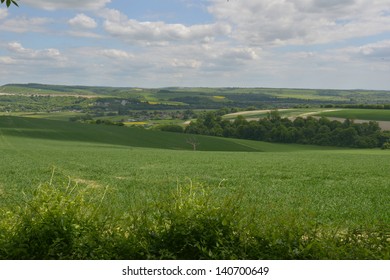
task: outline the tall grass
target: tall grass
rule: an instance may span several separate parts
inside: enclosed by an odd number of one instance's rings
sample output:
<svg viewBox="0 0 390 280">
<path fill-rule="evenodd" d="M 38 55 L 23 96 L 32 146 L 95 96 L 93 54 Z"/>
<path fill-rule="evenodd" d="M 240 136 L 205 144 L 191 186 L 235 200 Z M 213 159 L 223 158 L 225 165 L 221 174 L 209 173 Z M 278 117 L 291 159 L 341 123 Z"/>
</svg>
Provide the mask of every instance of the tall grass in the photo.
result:
<svg viewBox="0 0 390 280">
<path fill-rule="evenodd" d="M 49 182 L 36 188 L 34 195 L 15 207 L 1 209 L 0 232 L 0 259 L 189 259 L 389 259 L 389 233 L 387 227 L 370 228 L 328 229 L 315 221 L 311 224 L 297 222 L 286 215 L 275 224 L 266 226 L 263 220 L 267 217 L 257 217 L 256 210 L 240 209 L 240 201 L 246 194 L 230 190 L 221 186 L 210 186 L 189 182 L 185 184 L 178 184 L 176 189 L 162 195 L 142 206 L 138 206 L 123 213 L 116 211 L 101 203 L 111 194 L 107 190 L 70 183 Z"/>
</svg>

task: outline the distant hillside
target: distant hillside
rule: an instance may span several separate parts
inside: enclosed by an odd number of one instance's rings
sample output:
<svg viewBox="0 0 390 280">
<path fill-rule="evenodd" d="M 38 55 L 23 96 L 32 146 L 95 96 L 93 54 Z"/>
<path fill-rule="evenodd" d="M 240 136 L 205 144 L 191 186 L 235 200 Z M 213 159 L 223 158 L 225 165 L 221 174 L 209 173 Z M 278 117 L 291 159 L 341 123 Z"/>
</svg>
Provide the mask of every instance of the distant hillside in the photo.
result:
<svg viewBox="0 0 390 280">
<path fill-rule="evenodd" d="M 167 149 L 191 150 L 192 148 L 187 142 L 188 135 L 146 130 L 138 128 L 117 127 L 104 125 L 92 125 L 40 119 L 13 117 L 0 117 L 0 129 L 3 136 L 14 136 L 26 138 L 32 138 L 45 140 L 74 141 L 128 146 Z M 225 151 L 256 151 L 257 149 L 229 141 L 222 138 L 201 137 L 196 136 L 200 144 L 198 150 Z"/>
<path fill-rule="evenodd" d="M 322 89 L 298 89 L 276 88 L 235 88 L 175 87 L 154 89 L 130 87 L 110 87 L 76 86 L 53 85 L 37 84 L 32 83 L 30 84 L 8 84 L 0 87 L 0 93 L 22 94 L 53 95 L 72 95 L 127 98 L 139 98 L 144 101 L 165 104 L 184 104 L 192 108 L 220 108 L 225 106 L 230 107 L 234 106 L 238 107 L 253 106 L 260 107 L 264 106 L 287 107 L 298 105 L 355 104 L 379 104 L 390 103 L 390 91 L 364 90 L 344 90 Z"/>
<path fill-rule="evenodd" d="M 3 137 L 19 137 L 26 138 L 26 142 L 30 139 L 52 140 L 59 141 L 71 141 L 95 143 L 136 147 L 179 150 L 192 150 L 192 146 L 186 142 L 191 136 L 187 134 L 173 133 L 147 130 L 139 128 L 132 128 L 101 125 L 84 124 L 42 119 L 0 116 L 0 133 Z M 202 151 L 226 151 L 249 152 L 288 151 L 307 150 L 324 149 L 323 147 L 292 145 L 275 144 L 253 141 L 212 137 L 197 135 L 196 139 L 199 143 L 197 150 Z"/>
<path fill-rule="evenodd" d="M 39 84 L 32 83 L 28 84 L 7 84 L 0 87 L 0 92 L 14 94 L 25 94 L 32 95 L 30 94 L 45 95 L 69 95 L 92 96 L 119 96 L 123 94 L 131 92 L 135 90 L 131 88 L 122 88 L 102 87 L 80 86 L 49 85 L 43 84 Z"/>
</svg>

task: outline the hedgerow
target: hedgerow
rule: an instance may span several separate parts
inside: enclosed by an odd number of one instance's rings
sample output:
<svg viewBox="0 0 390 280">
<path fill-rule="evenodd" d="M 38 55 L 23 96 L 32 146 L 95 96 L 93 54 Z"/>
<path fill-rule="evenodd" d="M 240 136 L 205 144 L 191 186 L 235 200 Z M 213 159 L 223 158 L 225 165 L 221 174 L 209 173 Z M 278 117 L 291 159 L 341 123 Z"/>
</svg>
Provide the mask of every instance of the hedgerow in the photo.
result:
<svg viewBox="0 0 390 280">
<path fill-rule="evenodd" d="M 106 198 L 107 190 L 94 188 L 71 183 L 55 185 L 49 182 L 38 187 L 32 196 L 11 209 L 1 209 L 0 232 L 0 259 L 73 259 L 77 260 L 140 259 L 322 259 L 389 259 L 389 236 L 388 227 L 372 229 L 327 229 L 314 221 L 312 225 L 294 224 L 294 220 L 282 220 L 267 227 L 262 226 L 261 217 L 256 217 L 256 211 L 242 211 L 239 201 L 245 195 L 225 189 L 222 193 L 219 188 L 189 183 L 183 186 L 178 185 L 175 190 L 148 203 L 142 208 L 134 209 L 125 213 L 118 213 L 102 203 Z"/>
</svg>

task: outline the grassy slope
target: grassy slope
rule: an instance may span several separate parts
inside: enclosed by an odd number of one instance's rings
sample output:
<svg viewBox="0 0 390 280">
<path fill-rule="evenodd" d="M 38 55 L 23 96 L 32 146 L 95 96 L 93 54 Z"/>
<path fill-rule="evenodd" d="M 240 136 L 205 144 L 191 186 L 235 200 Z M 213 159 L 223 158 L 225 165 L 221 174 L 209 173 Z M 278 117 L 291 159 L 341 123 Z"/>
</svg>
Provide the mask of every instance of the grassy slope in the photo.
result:
<svg viewBox="0 0 390 280">
<path fill-rule="evenodd" d="M 83 142 L 90 143 L 129 146 L 130 147 L 137 147 L 180 150 L 191 150 L 192 148 L 187 142 L 189 135 L 146 130 L 138 128 L 129 128 L 113 126 L 84 124 L 42 119 L 5 116 L 0 116 L 0 127 L 2 135 L 17 137 L 23 139 L 32 139 Z M 318 149 L 318 147 L 295 145 L 286 145 L 244 140 L 219 138 L 198 135 L 194 137 L 199 141 L 198 150 L 203 151 L 259 152 L 274 151 L 282 151 L 305 150 Z"/>
<path fill-rule="evenodd" d="M 390 223 L 387 198 L 390 194 L 389 183 L 390 179 L 389 152 L 377 150 L 336 150 L 294 145 L 279 145 L 239 140 L 200 137 L 203 148 L 212 151 L 193 152 L 185 145 L 185 135 L 155 132 L 117 127 L 88 126 L 44 120 L 2 117 L 0 121 L 0 151 L 2 158 L 0 165 L 0 196 L 4 198 L 1 203 L 16 203 L 22 196 L 21 189 L 28 193 L 41 183 L 49 180 L 54 167 L 56 176 L 60 181 L 65 179 L 99 188 L 109 187 L 110 193 L 106 207 L 123 210 L 155 200 L 163 194 L 176 188 L 177 184 L 188 184 L 189 180 L 213 188 L 220 186 L 222 193 L 235 191 L 246 195 L 241 202 L 242 211 L 254 214 L 268 227 L 278 223 L 309 223 L 316 221 L 326 226 L 342 228 L 364 226 L 374 227 L 378 225 Z M 248 151 L 266 151 L 265 153 L 243 152 Z M 211 149 L 222 149 L 226 151 L 215 152 Z"/>
</svg>

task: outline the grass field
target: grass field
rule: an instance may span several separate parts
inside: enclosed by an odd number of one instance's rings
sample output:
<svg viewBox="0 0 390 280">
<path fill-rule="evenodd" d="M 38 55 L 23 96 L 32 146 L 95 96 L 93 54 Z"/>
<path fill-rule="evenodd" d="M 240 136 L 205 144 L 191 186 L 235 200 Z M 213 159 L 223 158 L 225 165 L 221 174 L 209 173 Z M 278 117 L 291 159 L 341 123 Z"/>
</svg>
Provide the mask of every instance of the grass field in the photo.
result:
<svg viewBox="0 0 390 280">
<path fill-rule="evenodd" d="M 366 120 L 383 121 L 390 121 L 390 110 L 370 109 L 339 109 L 341 110 L 337 110 L 328 112 L 321 112 L 319 115 L 327 117 L 347 118 L 352 119 Z"/>
<path fill-rule="evenodd" d="M 167 248 L 153 249 L 146 246 L 161 246 L 168 243 L 166 232 L 177 234 L 176 238 L 189 241 L 188 227 L 180 228 L 180 224 L 175 224 L 175 219 L 195 227 L 202 226 L 204 234 L 216 234 L 223 240 L 194 246 L 203 254 L 200 258 L 277 258 L 330 258 L 385 259 L 390 257 L 389 239 L 390 155 L 389 151 L 322 148 L 313 146 L 285 145 L 230 139 L 197 136 L 200 143 L 199 150 L 194 152 L 186 142 L 186 135 L 119 127 L 75 124 L 66 122 L 2 116 L 0 120 L 0 210 L 11 218 L 12 209 L 25 209 L 24 200 L 33 199 L 39 185 L 60 186 L 68 184 L 90 189 L 101 200 L 99 221 L 105 217 L 117 217 L 116 224 L 102 232 L 112 237 L 123 235 L 128 246 L 147 250 L 147 255 L 123 255 L 128 257 L 149 258 L 187 258 L 187 255 L 172 255 Z M 27 205 L 51 205 L 63 213 L 67 208 L 58 208 L 66 195 L 61 194 L 58 200 L 34 201 Z M 98 255 L 78 255 L 74 258 L 111 258 L 112 255 Z M 216 245 L 227 250 L 215 255 L 210 248 Z M 245 252 L 245 254 L 232 253 L 228 244 Z M 215 232 L 211 233 L 203 228 L 203 221 Z M 218 230 L 227 227 L 227 238 Z M 147 228 L 146 233 L 138 228 L 138 223 Z M 174 210 L 164 211 L 172 202 Z M 235 238 L 246 244 L 242 249 Z M 0 226 L 6 227 L 8 219 L 4 219 Z M 107 247 L 116 245 L 108 239 Z M 150 235 L 151 230 L 157 236 L 154 240 Z M 259 250 L 253 253 L 247 246 Z M 126 224 L 130 216 L 132 223 Z"/>
<path fill-rule="evenodd" d="M 72 117 L 86 115 L 83 113 L 65 111 L 63 112 L 49 112 L 51 113 L 45 112 L 22 112 L 4 113 L 0 113 L 0 115 L 7 116 L 25 117 L 41 119 L 45 119 L 63 121 L 68 121 Z"/>
</svg>

